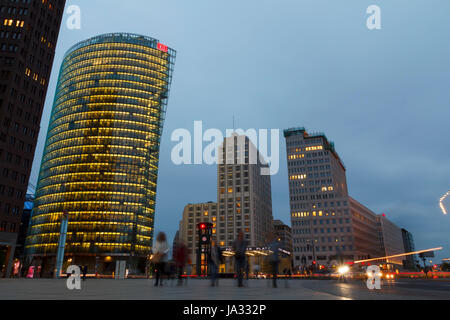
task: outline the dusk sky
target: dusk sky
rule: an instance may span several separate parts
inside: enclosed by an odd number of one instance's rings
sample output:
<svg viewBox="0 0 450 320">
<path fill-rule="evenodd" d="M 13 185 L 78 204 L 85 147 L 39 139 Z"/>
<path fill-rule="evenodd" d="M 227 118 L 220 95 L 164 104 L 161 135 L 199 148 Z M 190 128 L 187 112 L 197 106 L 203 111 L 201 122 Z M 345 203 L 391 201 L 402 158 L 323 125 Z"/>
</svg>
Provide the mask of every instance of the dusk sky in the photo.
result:
<svg viewBox="0 0 450 320">
<path fill-rule="evenodd" d="M 166 231 L 171 242 L 176 232 L 185 204 L 217 200 L 216 185 L 216 166 L 200 165 L 174 165 L 169 157 L 176 143 L 169 140 L 173 131 L 181 127 L 193 132 L 193 121 L 202 120 L 204 129 L 216 128 L 222 131 L 233 127 L 233 114 L 238 128 L 277 129 L 304 127 L 311 132 L 324 132 L 329 139 L 335 142 L 336 150 L 345 164 L 350 195 L 376 213 L 385 213 L 391 221 L 413 233 L 417 250 L 443 246 L 434 262 L 450 257 L 450 215 L 444 216 L 439 207 L 439 198 L 450 189 L 450 85 L 449 0 L 420 1 L 416 0 L 226 0 L 128 0 L 68 0 L 66 5 L 79 5 L 82 13 L 80 30 L 69 30 L 66 26 L 68 15 L 64 17 L 44 112 L 31 181 L 36 186 L 59 69 L 65 52 L 75 43 L 100 34 L 115 32 L 136 33 L 156 38 L 178 52 L 162 141 L 158 187 L 155 232 Z M 273 216 L 291 225 L 285 145 L 281 130 L 280 141 L 280 170 L 272 179 Z M 374 4 L 381 8 L 381 30 L 369 30 L 366 25 L 368 6 Z M 445 203 L 450 212 L 450 198 Z"/>
</svg>

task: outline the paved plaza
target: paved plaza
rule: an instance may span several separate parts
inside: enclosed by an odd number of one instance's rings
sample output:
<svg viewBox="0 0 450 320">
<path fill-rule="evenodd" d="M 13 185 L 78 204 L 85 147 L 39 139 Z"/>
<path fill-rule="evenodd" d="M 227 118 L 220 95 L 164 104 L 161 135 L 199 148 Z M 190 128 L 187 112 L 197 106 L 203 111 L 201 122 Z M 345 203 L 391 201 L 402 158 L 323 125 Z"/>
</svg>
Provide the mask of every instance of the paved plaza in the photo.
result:
<svg viewBox="0 0 450 320">
<path fill-rule="evenodd" d="M 383 282 L 381 290 L 369 291 L 363 281 L 340 282 L 336 280 L 286 280 L 282 279 L 278 281 L 278 288 L 271 288 L 271 280 L 248 280 L 243 288 L 236 287 L 236 280 L 228 279 L 221 280 L 219 287 L 211 287 L 209 280 L 190 279 L 185 286 L 176 286 L 176 282 L 165 281 L 164 286 L 160 287 L 154 287 L 153 280 L 139 279 L 114 280 L 110 279 L 88 279 L 82 283 L 82 290 L 67 290 L 66 279 L 0 279 L 0 300 L 90 300 L 99 299 L 112 300 L 355 300 L 400 300 L 421 299 L 432 300 L 441 299 L 450 300 L 450 281 L 420 280 L 401 279 L 394 282 Z"/>
</svg>

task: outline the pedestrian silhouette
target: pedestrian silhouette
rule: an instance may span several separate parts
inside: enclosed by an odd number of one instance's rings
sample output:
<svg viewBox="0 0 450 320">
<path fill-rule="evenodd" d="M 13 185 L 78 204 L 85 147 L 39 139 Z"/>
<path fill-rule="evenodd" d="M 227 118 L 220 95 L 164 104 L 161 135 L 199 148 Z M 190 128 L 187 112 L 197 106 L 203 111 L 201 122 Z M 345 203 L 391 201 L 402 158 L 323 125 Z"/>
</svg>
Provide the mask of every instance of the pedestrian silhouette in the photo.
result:
<svg viewBox="0 0 450 320">
<path fill-rule="evenodd" d="M 243 275 L 246 262 L 246 254 L 245 256 L 247 244 L 246 240 L 244 240 L 244 234 L 242 230 L 240 230 L 238 234 L 238 238 L 234 241 L 232 246 L 233 250 L 235 253 L 235 261 L 236 271 L 238 282 L 238 287 L 243 287 Z"/>
<path fill-rule="evenodd" d="M 82 269 L 83 275 L 83 281 L 87 280 L 86 279 L 87 274 L 88 270 L 88 266 L 86 265 L 84 265 Z"/>
<path fill-rule="evenodd" d="M 155 265 L 155 278 L 156 276 L 155 286 L 161 285 L 163 284 L 162 277 L 166 271 L 167 257 L 169 250 L 169 246 L 167 242 L 166 235 L 162 232 L 160 232 L 157 237 L 156 242 L 154 248 L 154 253 L 152 261 Z"/>
<path fill-rule="evenodd" d="M 182 277 L 184 270 L 188 257 L 188 253 L 187 248 L 182 240 L 177 244 L 177 245 L 174 251 L 174 257 L 177 275 L 178 275 L 178 281 L 176 285 L 181 286 L 183 281 Z"/>
<path fill-rule="evenodd" d="M 220 264 L 223 258 L 222 257 L 222 253 L 221 249 L 217 245 L 217 240 L 213 238 L 211 250 L 210 254 L 208 258 L 209 271 L 211 280 L 211 286 L 218 286 L 219 281 L 218 278 L 218 273 Z"/>
<path fill-rule="evenodd" d="M 278 237 L 274 237 L 272 241 L 269 246 L 272 252 L 272 253 L 269 257 L 269 261 L 271 266 L 273 283 L 272 286 L 277 289 L 277 279 L 279 263 L 280 263 L 279 249 L 281 245 L 279 239 L 278 241 Z"/>
</svg>

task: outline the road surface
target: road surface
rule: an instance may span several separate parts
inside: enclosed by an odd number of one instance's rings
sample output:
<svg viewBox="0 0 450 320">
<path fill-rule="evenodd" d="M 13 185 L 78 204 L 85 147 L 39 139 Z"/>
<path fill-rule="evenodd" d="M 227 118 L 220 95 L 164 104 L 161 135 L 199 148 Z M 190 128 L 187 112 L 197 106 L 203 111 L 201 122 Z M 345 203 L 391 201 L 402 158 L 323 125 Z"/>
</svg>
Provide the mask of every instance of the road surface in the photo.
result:
<svg viewBox="0 0 450 320">
<path fill-rule="evenodd" d="M 383 280 L 381 290 L 369 290 L 363 281 L 340 282 L 336 280 L 290 280 L 278 279 L 278 288 L 271 288 L 271 280 L 249 280 L 243 288 L 236 287 L 236 280 L 228 279 L 221 279 L 219 287 L 211 287 L 208 280 L 190 279 L 186 286 L 176 286 L 175 280 L 171 283 L 166 280 L 163 287 L 154 287 L 153 280 L 137 279 L 118 280 L 106 279 L 88 279 L 81 283 L 81 290 L 68 290 L 66 284 L 66 279 L 0 279 L 0 300 L 39 300 L 43 299 L 74 300 L 110 299 L 119 300 L 276 300 L 420 300 L 450 300 L 450 281 L 436 280 L 402 279 L 389 282 Z"/>
</svg>

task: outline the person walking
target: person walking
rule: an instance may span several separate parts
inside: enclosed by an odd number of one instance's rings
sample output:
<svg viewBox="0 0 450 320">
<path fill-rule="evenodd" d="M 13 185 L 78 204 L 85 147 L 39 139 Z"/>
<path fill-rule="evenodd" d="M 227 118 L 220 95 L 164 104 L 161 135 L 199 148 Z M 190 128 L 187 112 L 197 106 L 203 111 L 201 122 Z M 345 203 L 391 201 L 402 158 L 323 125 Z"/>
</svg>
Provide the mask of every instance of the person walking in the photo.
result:
<svg viewBox="0 0 450 320">
<path fill-rule="evenodd" d="M 244 238 L 244 234 L 242 230 L 240 230 L 238 234 L 238 238 L 234 241 L 232 246 L 233 250 L 235 253 L 235 262 L 236 270 L 238 281 L 238 287 L 243 287 L 243 276 L 244 270 L 246 263 L 246 254 L 245 256 L 247 246 L 247 242 Z"/>
<path fill-rule="evenodd" d="M 86 265 L 84 265 L 83 268 L 82 273 L 83 271 L 83 281 L 87 280 L 86 279 L 87 274 L 88 270 L 88 266 Z"/>
<path fill-rule="evenodd" d="M 169 250 L 169 246 L 166 237 L 165 233 L 160 232 L 157 237 L 156 242 L 154 246 L 154 252 L 153 261 L 155 264 L 155 273 L 156 279 L 155 286 L 162 286 L 163 282 L 162 280 L 162 276 L 165 272 L 166 265 L 167 261 L 167 257 Z"/>
<path fill-rule="evenodd" d="M 245 270 L 246 277 L 247 283 L 249 279 L 250 267 L 248 259 L 247 258 Z"/>
<path fill-rule="evenodd" d="M 191 278 L 192 268 L 192 261 L 189 255 L 188 254 L 187 262 L 186 273 L 187 273 L 185 281 L 185 285 L 189 284 L 188 283 L 188 280 L 190 276 Z"/>
<path fill-rule="evenodd" d="M 182 285 L 182 277 L 185 266 L 187 261 L 188 255 L 187 248 L 182 240 L 177 244 L 177 245 L 175 249 L 174 256 L 176 271 L 177 272 L 178 280 L 177 285 L 180 286 Z"/>
<path fill-rule="evenodd" d="M 279 249 L 281 245 L 278 239 L 278 237 L 274 237 L 274 238 L 270 244 L 270 248 L 272 252 L 273 253 L 269 256 L 269 260 L 271 267 L 272 270 L 273 288 L 277 288 L 277 281 L 278 267 L 280 262 Z"/>
<path fill-rule="evenodd" d="M 211 282 L 211 286 L 218 286 L 218 276 L 219 266 L 221 262 L 222 258 L 222 253 L 220 247 L 217 246 L 217 242 L 214 238 L 212 242 L 211 252 L 209 258 L 209 266 Z"/>
</svg>

